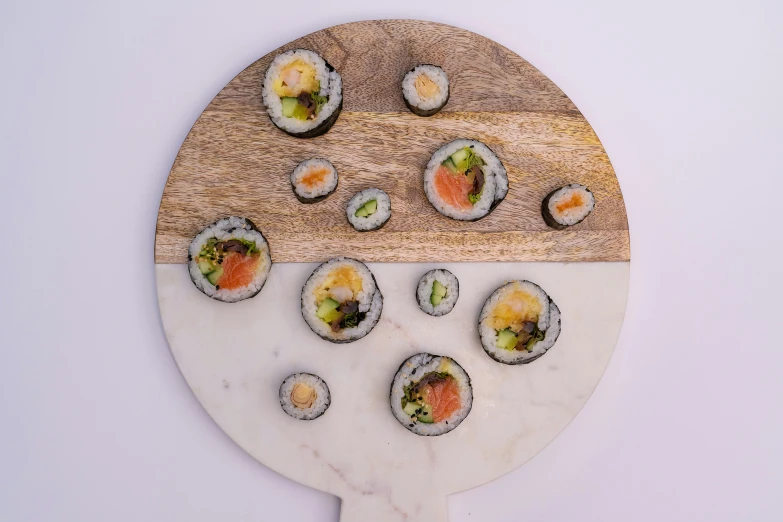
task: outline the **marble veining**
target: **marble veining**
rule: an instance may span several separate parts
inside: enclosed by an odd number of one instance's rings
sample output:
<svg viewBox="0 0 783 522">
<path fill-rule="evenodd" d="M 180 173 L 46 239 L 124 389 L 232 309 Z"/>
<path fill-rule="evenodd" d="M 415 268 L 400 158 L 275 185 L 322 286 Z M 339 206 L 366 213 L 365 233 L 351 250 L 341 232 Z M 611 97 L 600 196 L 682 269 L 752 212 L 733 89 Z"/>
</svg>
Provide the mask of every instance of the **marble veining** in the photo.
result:
<svg viewBox="0 0 783 522">
<path fill-rule="evenodd" d="M 232 439 L 264 465 L 301 483 L 342 497 L 341 522 L 447 521 L 447 495 L 483 484 L 522 465 L 553 439 L 581 409 L 605 370 L 620 330 L 626 303 L 629 263 L 511 263 L 369 264 L 384 295 L 384 310 L 376 329 L 360 341 L 336 346 L 313 335 L 302 318 L 299 308 L 300 289 L 316 264 L 275 264 L 265 287 L 254 299 L 234 304 L 219 303 L 204 296 L 191 283 L 185 265 L 156 265 L 160 310 L 169 344 L 183 375 L 205 409 Z M 557 303 L 563 314 L 562 335 L 550 352 L 530 365 L 504 366 L 489 358 L 479 344 L 476 324 L 481 305 L 493 290 L 509 279 L 529 279 L 541 285 Z M 389 409 L 389 385 L 399 365 L 409 356 L 422 351 L 454 357 L 471 376 L 474 394 L 473 410 L 457 429 L 441 437 L 418 437 L 395 421 Z M 333 402 L 324 416 L 313 421 L 297 421 L 284 413 L 278 403 L 278 387 L 286 376 L 299 370 L 319 374 L 329 385 Z M 447 268 L 460 279 L 460 298 L 451 314 L 436 318 L 424 314 L 416 304 L 415 289 L 420 275 L 433 268 Z"/>
</svg>

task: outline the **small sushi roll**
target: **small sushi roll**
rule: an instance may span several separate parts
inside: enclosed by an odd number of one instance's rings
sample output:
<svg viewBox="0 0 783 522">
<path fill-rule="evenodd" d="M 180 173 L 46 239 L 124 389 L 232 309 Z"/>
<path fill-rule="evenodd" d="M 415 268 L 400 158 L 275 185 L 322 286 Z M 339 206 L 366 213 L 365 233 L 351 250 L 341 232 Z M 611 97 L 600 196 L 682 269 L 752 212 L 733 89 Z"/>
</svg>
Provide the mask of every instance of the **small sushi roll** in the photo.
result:
<svg viewBox="0 0 783 522">
<path fill-rule="evenodd" d="M 289 135 L 300 138 L 312 138 L 326 133 L 336 121 L 342 107 L 342 78 L 323 58 L 313 51 L 302 49 L 296 49 L 282 53 L 274 58 L 267 70 L 263 82 L 262 99 L 273 124 Z"/>
<path fill-rule="evenodd" d="M 418 435 L 429 436 L 443 435 L 455 429 L 468 415 L 472 407 L 473 396 L 470 378 L 463 368 L 452 358 L 424 353 L 420 353 L 405 360 L 397 372 L 391 385 L 390 404 L 393 415 L 408 430 Z"/>
<path fill-rule="evenodd" d="M 303 287 L 301 297 L 301 309 L 303 317 L 311 330 L 325 340 L 335 343 L 346 343 L 355 341 L 364 337 L 373 329 L 380 319 L 383 305 L 383 297 L 372 273 L 362 262 L 349 258 L 341 257 L 327 261 L 315 269 Z"/>
<path fill-rule="evenodd" d="M 300 202 L 309 204 L 318 202 L 330 195 L 336 190 L 338 183 L 338 174 L 335 168 L 328 160 L 317 158 L 302 161 L 293 171 L 290 177 L 291 183 L 295 196 Z"/>
<path fill-rule="evenodd" d="M 236 302 L 253 297 L 260 292 L 269 274 L 272 263 L 268 244 L 263 235 L 249 219 L 232 216 L 215 222 L 204 229 L 191 242 L 188 253 L 188 266 L 191 279 L 198 289 L 211 298 L 225 302 Z"/>
<path fill-rule="evenodd" d="M 497 207 L 507 194 L 509 186 L 506 170 L 497 156 L 484 144 L 475 140 L 459 139 L 446 144 L 435 152 L 428 163 L 424 176 L 424 188 L 426 196 L 435 209 L 443 215 L 457 220 L 474 221 L 484 217 Z"/>
<path fill-rule="evenodd" d="M 529 281 L 522 280 L 509 282 L 496 290 L 486 301 L 481 311 L 479 319 L 479 330 L 481 343 L 487 354 L 498 362 L 511 365 L 528 363 L 544 355 L 554 344 L 560 334 L 561 326 L 560 310 L 541 287 Z"/>
<path fill-rule="evenodd" d="M 448 101 L 450 93 L 448 76 L 442 68 L 431 64 L 421 64 L 410 70 L 404 77 L 402 83 L 402 93 L 406 105 L 414 114 L 425 117 L 434 115 L 442 109 Z"/>
<path fill-rule="evenodd" d="M 299 420 L 313 420 L 323 415 L 330 405 L 331 400 L 329 389 L 325 381 L 313 374 L 307 373 L 296 373 L 287 377 L 280 386 L 279 395 L 281 407 L 289 416 Z"/>
<path fill-rule="evenodd" d="M 561 230 L 581 222 L 591 213 L 595 206 L 595 199 L 593 193 L 585 186 L 578 184 L 571 184 L 554 190 L 547 195 L 543 201 L 541 209 L 543 218 L 547 225 L 557 230 Z"/>
<path fill-rule="evenodd" d="M 389 219 L 391 215 L 391 205 L 390 198 L 387 193 L 380 189 L 374 188 L 369 188 L 355 194 L 349 201 L 346 207 L 346 215 L 349 222 L 359 232 L 377 230 L 383 227 Z"/>
<path fill-rule="evenodd" d="M 434 269 L 424 274 L 419 281 L 416 292 L 417 299 L 420 309 L 430 315 L 437 317 L 448 314 L 454 307 L 457 301 L 459 294 L 459 283 L 457 278 L 450 271 L 443 269 Z"/>
</svg>

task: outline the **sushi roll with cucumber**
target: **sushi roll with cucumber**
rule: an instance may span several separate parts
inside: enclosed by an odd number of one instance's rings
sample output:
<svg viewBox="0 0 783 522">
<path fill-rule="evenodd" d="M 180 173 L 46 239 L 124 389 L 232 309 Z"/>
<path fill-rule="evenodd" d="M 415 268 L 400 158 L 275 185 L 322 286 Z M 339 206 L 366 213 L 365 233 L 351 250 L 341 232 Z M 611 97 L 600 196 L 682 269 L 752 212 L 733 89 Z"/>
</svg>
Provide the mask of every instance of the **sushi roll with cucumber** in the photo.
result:
<svg viewBox="0 0 783 522">
<path fill-rule="evenodd" d="M 446 144 L 435 152 L 428 163 L 424 176 L 424 188 L 427 198 L 437 211 L 446 216 L 457 220 L 474 221 L 482 218 L 489 214 L 506 196 L 509 186 L 506 170 L 497 156 L 485 144 L 475 140 L 459 139 Z"/>
<path fill-rule="evenodd" d="M 326 133 L 336 121 L 342 107 L 342 78 L 323 58 L 313 51 L 302 49 L 295 49 L 283 53 L 275 57 L 268 68 L 263 81 L 262 96 L 263 102 L 274 125 L 292 136 L 302 138 L 312 138 Z"/>
<path fill-rule="evenodd" d="M 443 269 L 434 269 L 424 274 L 419 281 L 416 292 L 417 299 L 420 309 L 428 314 L 436 317 L 448 314 L 454 307 L 457 301 L 459 294 L 459 283 L 457 278 L 450 271 Z"/>
<path fill-rule="evenodd" d="M 418 435 L 427 436 L 439 436 L 454 430 L 468 415 L 472 406 L 473 396 L 470 378 L 463 368 L 454 360 L 449 357 L 420 352 L 404 361 L 397 372 L 391 385 L 390 404 L 393 415 L 408 430 Z"/>
<path fill-rule="evenodd" d="M 328 160 L 317 158 L 313 158 L 302 162 L 292 172 L 290 178 L 292 188 L 296 197 L 300 202 L 309 204 L 318 202 L 330 195 L 336 190 L 338 183 L 338 175 L 336 169 Z"/>
<path fill-rule="evenodd" d="M 488 355 L 498 362 L 510 365 L 528 363 L 544 355 L 554 344 L 560 334 L 561 326 L 560 310 L 541 287 L 529 281 L 520 280 L 510 282 L 500 287 L 487 299 L 480 313 L 478 326 L 482 346 Z"/>
<path fill-rule="evenodd" d="M 198 289 L 211 298 L 226 302 L 236 302 L 253 297 L 260 292 L 268 276 L 272 263 L 268 244 L 263 235 L 249 219 L 232 216 L 215 222 L 204 229 L 191 242 L 188 253 L 188 266 L 191 279 Z"/>
<path fill-rule="evenodd" d="M 350 199 L 346 207 L 346 215 L 349 222 L 357 231 L 368 231 L 377 230 L 383 227 L 389 219 L 391 215 L 391 205 L 390 198 L 387 193 L 380 189 L 374 188 L 370 188 L 359 192 Z"/>
<path fill-rule="evenodd" d="M 402 83 L 402 93 L 406 105 L 414 114 L 425 117 L 434 115 L 442 109 L 448 101 L 450 92 L 448 76 L 442 68 L 429 64 L 421 64 L 410 70 L 404 77 Z"/>
<path fill-rule="evenodd" d="M 592 212 L 595 206 L 595 199 L 593 193 L 585 186 L 578 184 L 570 184 L 550 192 L 543 201 L 541 209 L 543 218 L 547 225 L 557 230 L 561 230 L 581 222 Z"/>
<path fill-rule="evenodd" d="M 316 375 L 308 373 L 296 373 L 287 377 L 280 386 L 279 397 L 281 406 L 285 413 L 298 420 L 313 420 L 324 414 L 330 405 L 331 400 L 329 389 L 325 381 Z"/>
<path fill-rule="evenodd" d="M 304 319 L 313 332 L 325 340 L 335 343 L 346 343 L 355 341 L 364 337 L 373 329 L 380 319 L 383 305 L 383 297 L 373 275 L 366 265 L 354 259 L 341 257 L 325 262 L 316 268 L 303 286 L 301 297 L 301 310 Z"/>
</svg>

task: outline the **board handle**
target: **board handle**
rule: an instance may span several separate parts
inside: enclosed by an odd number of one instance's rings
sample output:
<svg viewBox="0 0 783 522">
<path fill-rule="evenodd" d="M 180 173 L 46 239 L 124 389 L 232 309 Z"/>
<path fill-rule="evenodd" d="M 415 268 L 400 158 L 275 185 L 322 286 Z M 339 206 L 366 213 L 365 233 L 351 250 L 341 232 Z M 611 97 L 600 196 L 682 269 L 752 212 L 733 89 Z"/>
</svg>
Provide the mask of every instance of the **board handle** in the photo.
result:
<svg viewBox="0 0 783 522">
<path fill-rule="evenodd" d="M 373 494 L 367 495 L 345 497 L 341 501 L 340 522 L 447 522 L 448 517 L 447 502 L 445 497 L 417 498 L 402 502 L 397 499 L 392 499 L 389 495 Z"/>
</svg>

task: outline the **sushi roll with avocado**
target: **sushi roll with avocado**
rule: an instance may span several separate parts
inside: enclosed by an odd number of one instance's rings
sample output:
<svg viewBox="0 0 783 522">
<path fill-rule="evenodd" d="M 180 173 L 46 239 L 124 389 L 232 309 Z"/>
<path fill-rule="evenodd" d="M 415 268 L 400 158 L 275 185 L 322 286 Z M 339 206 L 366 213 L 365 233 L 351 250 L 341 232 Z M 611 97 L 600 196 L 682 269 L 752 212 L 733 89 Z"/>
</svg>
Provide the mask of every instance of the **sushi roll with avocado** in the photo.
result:
<svg viewBox="0 0 783 522">
<path fill-rule="evenodd" d="M 316 375 L 308 373 L 296 373 L 287 377 L 280 386 L 279 395 L 281 407 L 289 416 L 299 420 L 313 420 L 323 415 L 330 405 L 331 400 L 328 386 L 321 378 Z"/>
<path fill-rule="evenodd" d="M 593 193 L 585 186 L 578 184 L 571 184 L 554 190 L 547 195 L 542 203 L 542 216 L 547 225 L 557 230 L 561 230 L 581 222 L 591 213 L 595 206 L 595 199 Z"/>
<path fill-rule="evenodd" d="M 291 184 L 295 195 L 298 200 L 303 203 L 315 203 L 324 199 L 336 190 L 338 183 L 338 175 L 336 169 L 328 160 L 317 158 L 313 158 L 302 162 L 292 172 L 290 178 Z"/>
<path fill-rule="evenodd" d="M 354 259 L 341 257 L 325 262 L 316 268 L 303 286 L 301 297 L 301 309 L 303 317 L 312 331 L 325 340 L 335 343 L 346 343 L 355 341 L 364 337 L 373 329 L 380 319 L 383 305 L 383 297 L 370 270 L 362 263 Z"/>
<path fill-rule="evenodd" d="M 457 220 L 474 221 L 482 218 L 489 214 L 506 196 L 509 186 L 506 170 L 497 156 L 484 144 L 475 140 L 459 139 L 446 144 L 435 152 L 428 163 L 424 176 L 424 188 L 427 198 L 437 211 L 446 216 Z"/>
<path fill-rule="evenodd" d="M 459 295 L 459 283 L 457 278 L 450 271 L 443 269 L 434 269 L 424 274 L 419 281 L 416 292 L 417 299 L 420 309 L 428 314 L 436 317 L 448 314 L 454 307 Z"/>
<path fill-rule="evenodd" d="M 434 115 L 442 109 L 448 101 L 450 92 L 448 77 L 445 71 L 440 67 L 429 64 L 421 64 L 410 70 L 404 77 L 402 83 L 402 91 L 405 104 L 414 114 L 425 117 Z"/>
<path fill-rule="evenodd" d="M 253 297 L 260 292 L 270 271 L 272 263 L 268 244 L 263 235 L 250 220 L 242 217 L 230 217 L 216 221 L 204 229 L 191 242 L 188 253 L 188 266 L 191 279 L 198 289 L 211 298 L 226 302 L 236 302 Z"/>
<path fill-rule="evenodd" d="M 346 207 L 346 215 L 349 222 L 357 231 L 370 231 L 379 229 L 383 227 L 391 216 L 391 205 L 390 198 L 387 193 L 380 189 L 374 188 L 370 188 L 359 192 L 350 199 Z"/>
<path fill-rule="evenodd" d="M 418 435 L 429 436 L 443 435 L 456 428 L 467 416 L 471 410 L 473 397 L 470 378 L 463 368 L 454 360 L 449 357 L 420 353 L 405 360 L 395 375 L 391 386 L 390 399 L 391 410 L 396 419 L 408 430 Z"/>
<path fill-rule="evenodd" d="M 540 286 L 525 280 L 508 282 L 496 290 L 486 301 L 481 311 L 479 319 L 479 329 L 481 344 L 488 355 L 498 362 L 510 365 L 528 363 L 544 355 L 554 344 L 560 334 L 561 326 L 560 310 Z"/>
<path fill-rule="evenodd" d="M 326 133 L 336 121 L 342 107 L 342 77 L 320 56 L 315 52 L 303 49 L 295 49 L 283 53 L 275 57 L 266 72 L 263 83 L 262 96 L 263 102 L 274 125 L 292 136 L 302 138 L 312 138 Z"/>
</svg>

